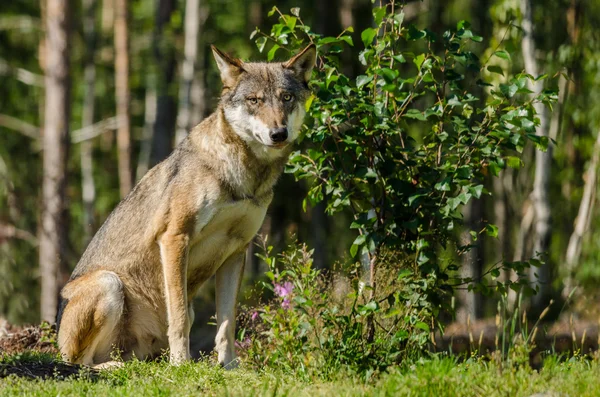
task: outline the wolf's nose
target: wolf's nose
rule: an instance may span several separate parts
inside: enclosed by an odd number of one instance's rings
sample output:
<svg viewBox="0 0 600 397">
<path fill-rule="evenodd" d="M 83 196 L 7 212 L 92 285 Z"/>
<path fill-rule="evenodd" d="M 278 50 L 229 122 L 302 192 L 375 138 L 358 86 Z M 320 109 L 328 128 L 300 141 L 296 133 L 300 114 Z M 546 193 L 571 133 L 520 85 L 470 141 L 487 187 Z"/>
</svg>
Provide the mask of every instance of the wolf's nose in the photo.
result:
<svg viewBox="0 0 600 397">
<path fill-rule="evenodd" d="M 277 127 L 279 128 L 274 128 L 270 130 L 270 136 L 271 140 L 275 143 L 279 143 L 283 142 L 287 139 L 288 135 L 288 132 L 286 127 Z"/>
</svg>

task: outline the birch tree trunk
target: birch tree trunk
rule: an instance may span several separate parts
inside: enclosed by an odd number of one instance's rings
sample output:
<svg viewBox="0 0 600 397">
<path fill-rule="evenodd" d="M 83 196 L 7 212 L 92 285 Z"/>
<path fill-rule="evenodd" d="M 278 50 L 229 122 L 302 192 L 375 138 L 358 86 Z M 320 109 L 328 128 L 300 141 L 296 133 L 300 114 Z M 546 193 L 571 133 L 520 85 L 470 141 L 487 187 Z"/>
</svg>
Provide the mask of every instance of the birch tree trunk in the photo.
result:
<svg viewBox="0 0 600 397">
<path fill-rule="evenodd" d="M 551 230 L 550 182 L 553 148 L 550 141 L 546 152 L 536 151 L 536 166 L 532 196 L 535 213 L 534 228 L 534 254 L 539 254 L 545 262 L 541 267 L 530 269 L 530 281 L 533 287 L 538 288 L 539 292 L 532 298 L 532 309 L 534 313 L 542 311 L 550 292 L 550 273 L 547 253 L 550 244 Z M 539 76 L 539 68 L 535 57 L 536 53 L 536 47 L 533 35 L 533 28 L 532 5 L 531 0 L 521 0 L 520 5 L 522 16 L 521 26 L 523 30 L 522 51 L 526 72 L 534 76 Z M 549 137 L 549 129 L 548 116 L 544 104 L 536 103 L 534 107 L 541 120 L 536 132 L 538 136 Z M 541 83 L 535 87 L 535 94 L 541 92 Z"/>
<path fill-rule="evenodd" d="M 119 180 L 120 194 L 122 198 L 128 194 L 132 187 L 131 146 L 130 121 L 130 115 L 129 104 L 130 100 L 129 77 L 129 63 L 128 28 L 127 21 L 128 17 L 127 0 L 114 0 L 114 35 L 115 57 L 115 81 L 116 111 L 118 122 L 117 136 Z"/>
<path fill-rule="evenodd" d="M 45 76 L 45 113 L 43 144 L 43 201 L 39 242 L 41 286 L 41 320 L 55 322 L 60 285 L 59 274 L 64 260 L 67 237 L 66 217 L 64 217 L 67 176 L 67 162 L 69 146 L 69 34 L 68 30 L 69 12 L 69 2 L 62 0 L 46 0 Z"/>
<path fill-rule="evenodd" d="M 597 135 L 590 164 L 586 173 L 586 179 L 582 198 L 575 223 L 575 227 L 573 232 L 570 237 L 566 253 L 567 275 L 564 285 L 563 293 L 563 297 L 568 297 L 574 287 L 573 274 L 581 253 L 581 248 L 584 235 L 589 229 L 595 203 L 597 184 L 597 175 L 600 152 L 600 130 Z"/>
<path fill-rule="evenodd" d="M 195 126 L 193 114 L 192 89 L 196 77 L 200 31 L 206 19 L 207 14 L 205 6 L 201 5 L 201 0 L 187 0 L 185 12 L 185 24 L 184 28 L 185 32 L 184 57 L 182 68 L 181 80 L 179 96 L 179 109 L 177 119 L 176 144 L 180 143 L 187 135 L 191 128 Z"/>
<path fill-rule="evenodd" d="M 84 74 L 84 98 L 82 120 L 82 128 L 91 127 L 94 122 L 95 100 L 95 79 L 96 73 L 94 60 L 95 56 L 96 41 L 95 18 L 97 4 L 96 0 L 82 0 L 82 6 L 84 15 L 83 20 L 83 26 L 86 48 Z M 82 195 L 84 210 L 83 218 L 84 240 L 84 245 L 87 245 L 93 236 L 95 229 L 94 205 L 96 193 L 93 175 L 93 140 L 86 140 L 81 143 L 80 152 L 80 159 L 82 178 Z"/>
</svg>

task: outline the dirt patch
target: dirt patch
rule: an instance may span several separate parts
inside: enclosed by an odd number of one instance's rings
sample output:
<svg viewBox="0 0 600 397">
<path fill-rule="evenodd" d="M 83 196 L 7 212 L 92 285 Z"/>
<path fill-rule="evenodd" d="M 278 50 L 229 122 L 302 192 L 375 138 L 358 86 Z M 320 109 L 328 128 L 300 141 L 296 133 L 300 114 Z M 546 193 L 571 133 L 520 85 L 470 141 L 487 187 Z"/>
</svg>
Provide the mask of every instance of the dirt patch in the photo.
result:
<svg viewBox="0 0 600 397">
<path fill-rule="evenodd" d="M 555 323 L 543 323 L 534 328 L 530 327 L 525 334 L 529 336 L 529 341 L 535 345 L 538 350 L 546 350 L 561 354 L 590 354 L 598 351 L 600 340 L 600 328 L 598 322 L 583 320 L 575 320 L 571 317 L 566 316 Z M 497 326 L 494 319 L 485 319 L 471 322 L 467 324 L 456 322 L 446 325 L 444 334 L 437 332 L 435 340 L 436 351 L 447 351 L 458 355 L 476 352 L 480 354 L 487 354 L 498 349 L 502 339 L 502 332 Z M 522 331 L 518 326 L 514 335 L 521 335 Z M 514 336 L 506 335 L 507 339 Z"/>
<path fill-rule="evenodd" d="M 39 326 L 31 326 L 20 328 L 11 326 L 5 322 L 3 325 L 0 319 L 0 354 L 16 354 L 28 351 L 32 351 L 42 353 L 56 354 L 58 351 L 55 341 L 55 331 L 54 327 L 46 324 Z"/>
<path fill-rule="evenodd" d="M 43 324 L 39 326 L 16 327 L 9 324 L 4 320 L 0 318 L 0 379 L 11 375 L 30 379 L 41 378 L 47 378 L 64 379 L 75 375 L 93 378 L 97 377 L 97 372 L 89 368 L 56 360 L 58 350 L 56 344 L 56 335 L 54 326 Z"/>
</svg>

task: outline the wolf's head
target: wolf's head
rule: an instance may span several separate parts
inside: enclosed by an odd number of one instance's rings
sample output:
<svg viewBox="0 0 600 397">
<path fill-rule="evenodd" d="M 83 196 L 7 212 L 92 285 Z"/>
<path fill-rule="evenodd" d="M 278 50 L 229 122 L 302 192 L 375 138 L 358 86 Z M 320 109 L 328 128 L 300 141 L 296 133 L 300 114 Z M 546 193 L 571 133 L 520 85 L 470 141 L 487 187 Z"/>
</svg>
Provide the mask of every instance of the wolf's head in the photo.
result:
<svg viewBox="0 0 600 397">
<path fill-rule="evenodd" d="M 316 58 L 316 49 L 314 45 L 310 45 L 285 63 L 247 63 L 230 57 L 213 46 L 212 50 L 221 75 L 223 90 L 220 103 L 226 119 L 236 134 L 240 136 L 258 157 L 265 159 L 275 159 L 287 153 L 283 149 L 289 145 L 297 138 L 305 113 L 305 103 L 310 94 L 308 83 Z"/>
</svg>

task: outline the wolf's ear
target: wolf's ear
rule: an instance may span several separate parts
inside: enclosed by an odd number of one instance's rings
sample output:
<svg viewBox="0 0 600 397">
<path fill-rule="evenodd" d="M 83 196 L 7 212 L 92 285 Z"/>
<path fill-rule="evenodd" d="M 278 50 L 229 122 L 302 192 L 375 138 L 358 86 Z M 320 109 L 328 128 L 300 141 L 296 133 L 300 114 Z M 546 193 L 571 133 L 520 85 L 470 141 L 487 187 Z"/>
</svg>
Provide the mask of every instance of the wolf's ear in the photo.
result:
<svg viewBox="0 0 600 397">
<path fill-rule="evenodd" d="M 315 64 L 317 52 L 316 51 L 316 47 L 313 43 L 309 45 L 299 53 L 293 57 L 283 65 L 285 69 L 286 68 L 293 70 L 299 77 L 303 78 L 305 82 L 309 81 L 311 76 L 312 70 Z"/>
<path fill-rule="evenodd" d="M 224 87 L 230 87 L 236 84 L 237 78 L 243 71 L 243 64 L 241 60 L 235 59 L 224 53 L 218 49 L 214 45 L 210 45 L 219 70 Z"/>
</svg>

